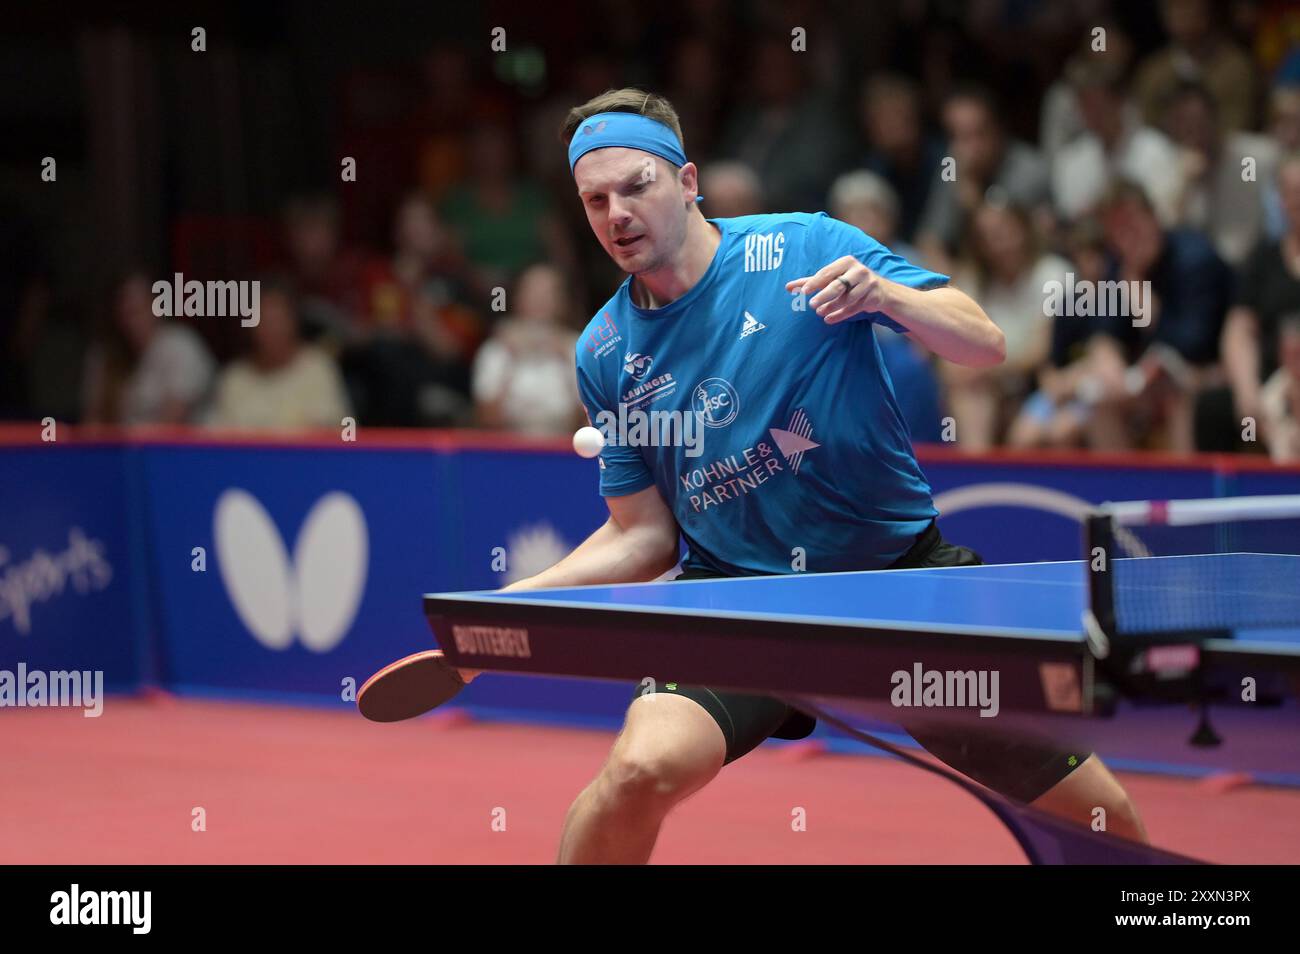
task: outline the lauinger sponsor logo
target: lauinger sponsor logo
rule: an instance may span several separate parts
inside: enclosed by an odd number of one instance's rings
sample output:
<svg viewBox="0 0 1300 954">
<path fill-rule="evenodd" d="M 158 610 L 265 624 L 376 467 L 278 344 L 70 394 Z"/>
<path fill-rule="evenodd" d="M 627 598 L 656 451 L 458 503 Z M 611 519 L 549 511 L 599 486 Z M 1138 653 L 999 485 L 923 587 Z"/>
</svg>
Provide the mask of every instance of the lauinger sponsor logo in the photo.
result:
<svg viewBox="0 0 1300 954">
<path fill-rule="evenodd" d="M 667 396 L 676 390 L 677 383 L 671 373 L 665 372 L 642 382 L 627 390 L 622 397 L 622 402 L 632 407 L 648 403 L 653 403 Z"/>
</svg>

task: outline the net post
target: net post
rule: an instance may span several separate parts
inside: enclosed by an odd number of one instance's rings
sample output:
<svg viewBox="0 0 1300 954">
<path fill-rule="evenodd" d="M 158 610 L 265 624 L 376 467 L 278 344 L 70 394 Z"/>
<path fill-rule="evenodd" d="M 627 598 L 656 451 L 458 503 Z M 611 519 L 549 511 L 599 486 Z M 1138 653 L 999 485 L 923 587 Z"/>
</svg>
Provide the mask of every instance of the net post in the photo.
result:
<svg viewBox="0 0 1300 954">
<path fill-rule="evenodd" d="M 1116 625 L 1114 599 L 1114 575 L 1115 537 L 1113 517 L 1108 513 L 1097 511 L 1089 514 L 1084 520 L 1084 570 L 1087 578 L 1088 608 L 1104 634 L 1112 641 L 1116 636 Z M 1101 552 L 1099 560 L 1096 552 L 1099 548 Z"/>
</svg>

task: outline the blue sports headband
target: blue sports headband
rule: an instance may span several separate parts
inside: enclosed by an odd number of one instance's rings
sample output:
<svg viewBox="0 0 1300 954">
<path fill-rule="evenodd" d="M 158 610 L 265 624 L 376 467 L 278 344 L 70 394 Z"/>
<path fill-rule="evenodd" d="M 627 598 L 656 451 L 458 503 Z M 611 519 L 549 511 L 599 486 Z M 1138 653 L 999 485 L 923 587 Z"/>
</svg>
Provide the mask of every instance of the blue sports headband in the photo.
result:
<svg viewBox="0 0 1300 954">
<path fill-rule="evenodd" d="M 582 122 L 569 142 L 568 153 L 571 173 L 581 157 L 590 151 L 610 147 L 625 147 L 644 151 L 663 158 L 679 168 L 687 162 L 682 146 L 675 133 L 665 124 L 640 114 L 624 112 L 606 112 L 593 115 Z"/>
</svg>

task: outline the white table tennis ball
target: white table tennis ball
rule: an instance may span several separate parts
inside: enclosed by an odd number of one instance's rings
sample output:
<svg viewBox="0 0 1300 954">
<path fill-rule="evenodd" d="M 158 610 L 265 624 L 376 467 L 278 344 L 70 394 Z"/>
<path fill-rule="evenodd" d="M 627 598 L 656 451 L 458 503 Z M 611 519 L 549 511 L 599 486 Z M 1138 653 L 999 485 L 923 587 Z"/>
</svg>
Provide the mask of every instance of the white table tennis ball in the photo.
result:
<svg viewBox="0 0 1300 954">
<path fill-rule="evenodd" d="M 573 446 L 576 453 L 585 458 L 592 458 L 598 456 L 605 444 L 604 437 L 598 429 L 590 426 L 584 426 L 576 431 L 573 437 Z"/>
</svg>

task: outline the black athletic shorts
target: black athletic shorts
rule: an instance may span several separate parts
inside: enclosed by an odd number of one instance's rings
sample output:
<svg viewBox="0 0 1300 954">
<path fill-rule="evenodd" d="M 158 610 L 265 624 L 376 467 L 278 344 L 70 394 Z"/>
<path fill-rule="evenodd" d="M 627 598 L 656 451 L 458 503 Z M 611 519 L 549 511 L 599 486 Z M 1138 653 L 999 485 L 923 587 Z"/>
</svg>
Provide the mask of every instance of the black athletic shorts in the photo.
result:
<svg viewBox="0 0 1300 954">
<path fill-rule="evenodd" d="M 904 729 L 929 752 L 954 769 L 1013 800 L 1027 804 L 1046 792 L 1091 756 L 1089 752 L 1065 751 L 1049 740 L 1018 733 L 1014 735 L 990 729 L 969 729 L 963 726 L 903 725 Z M 801 739 L 811 734 L 817 724 L 814 718 L 773 697 L 662 681 L 654 689 L 693 699 L 716 720 L 726 739 L 726 765 L 748 753 L 768 738 Z M 984 561 L 974 551 L 945 542 L 933 521 L 918 537 L 912 549 L 888 568 L 897 569 L 979 565 Z M 717 578 L 725 575 L 699 569 L 687 569 L 677 580 Z M 636 697 L 644 693 L 644 687 L 638 686 Z"/>
</svg>

